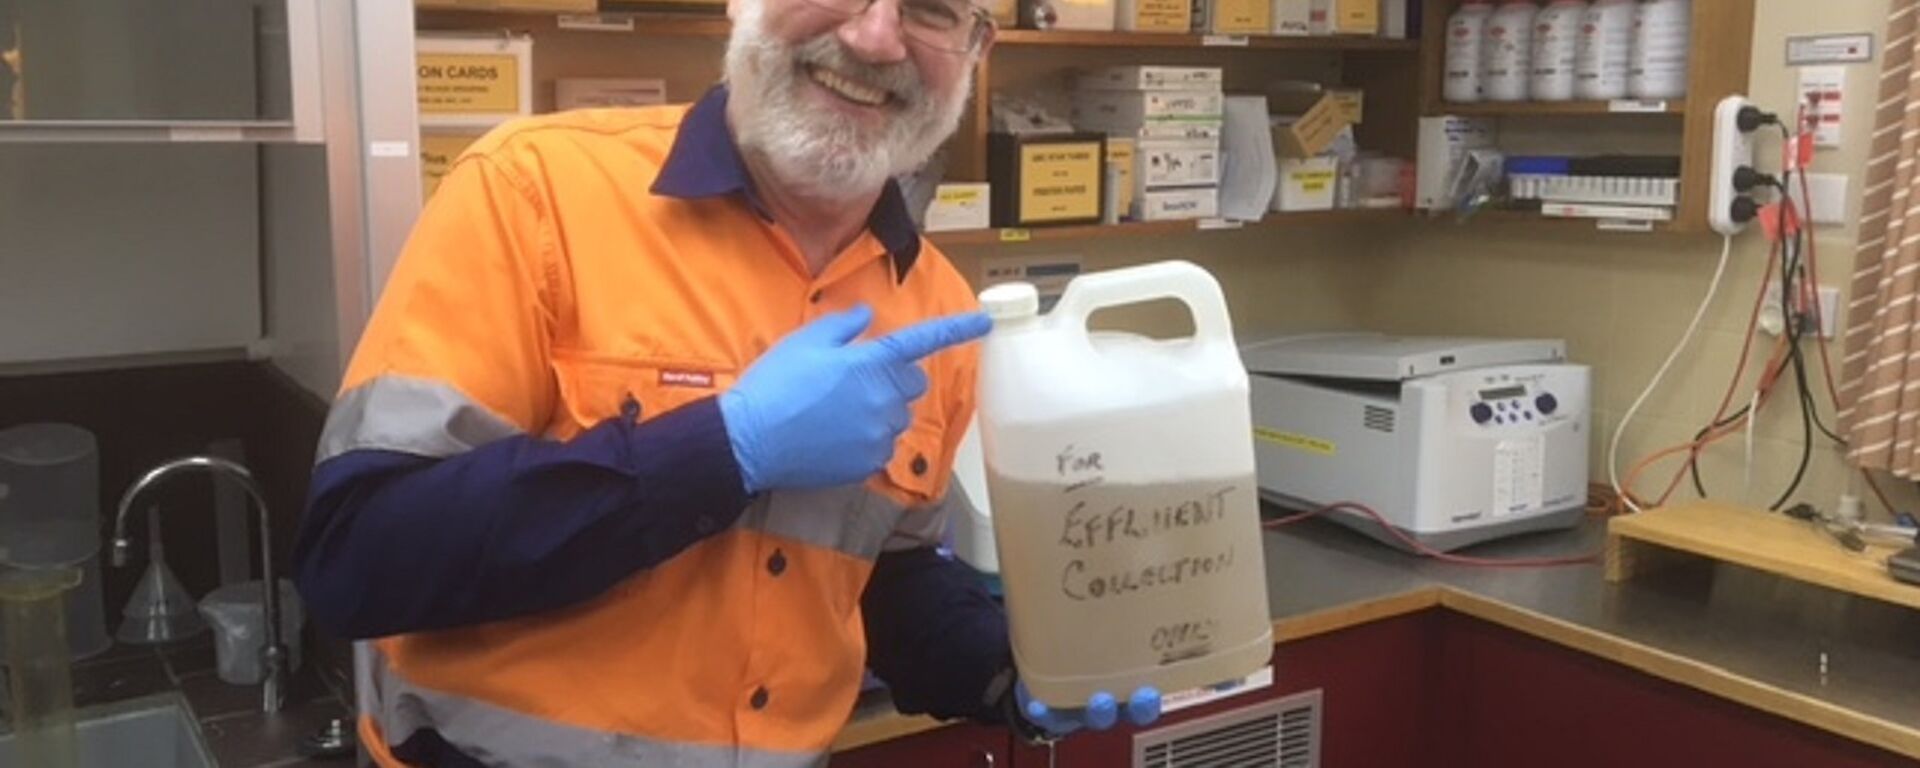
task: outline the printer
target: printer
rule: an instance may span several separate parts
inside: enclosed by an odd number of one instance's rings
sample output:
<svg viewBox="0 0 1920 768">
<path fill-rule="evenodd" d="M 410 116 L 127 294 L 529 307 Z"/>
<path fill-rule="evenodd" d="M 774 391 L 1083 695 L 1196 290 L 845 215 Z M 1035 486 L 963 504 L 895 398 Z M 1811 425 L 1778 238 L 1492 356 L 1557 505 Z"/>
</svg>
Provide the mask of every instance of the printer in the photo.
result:
<svg viewBox="0 0 1920 768">
<path fill-rule="evenodd" d="M 1258 482 L 1264 500 L 1303 511 L 1338 502 L 1357 502 L 1375 511 L 1403 534 L 1434 550 L 1447 551 L 1512 534 L 1574 526 L 1584 513 L 1589 471 L 1590 369 L 1565 361 L 1565 344 L 1559 340 L 1407 337 L 1367 333 L 1330 333 L 1277 338 L 1241 346 L 1250 381 Z M 1410 548 L 1361 513 L 1335 509 L 1328 517 L 1402 549 Z"/>
</svg>

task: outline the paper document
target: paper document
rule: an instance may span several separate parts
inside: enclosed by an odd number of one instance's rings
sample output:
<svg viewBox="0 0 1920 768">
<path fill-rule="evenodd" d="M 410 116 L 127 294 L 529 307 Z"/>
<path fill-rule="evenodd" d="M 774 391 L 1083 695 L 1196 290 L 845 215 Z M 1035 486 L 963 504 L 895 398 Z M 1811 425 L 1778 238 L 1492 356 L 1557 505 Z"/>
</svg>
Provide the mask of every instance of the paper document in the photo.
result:
<svg viewBox="0 0 1920 768">
<path fill-rule="evenodd" d="M 1272 136 L 1270 132 L 1266 96 L 1228 96 L 1225 104 L 1222 137 L 1223 160 L 1218 199 L 1218 216 L 1233 220 L 1257 221 L 1263 217 L 1273 198 L 1277 181 L 1277 166 Z"/>
</svg>

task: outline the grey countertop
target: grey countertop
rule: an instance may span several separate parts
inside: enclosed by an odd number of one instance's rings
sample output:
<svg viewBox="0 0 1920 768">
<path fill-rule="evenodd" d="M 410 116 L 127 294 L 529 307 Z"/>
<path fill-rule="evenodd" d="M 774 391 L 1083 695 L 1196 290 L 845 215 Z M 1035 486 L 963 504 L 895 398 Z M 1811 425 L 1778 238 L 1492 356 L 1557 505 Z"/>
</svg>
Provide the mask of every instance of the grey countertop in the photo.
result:
<svg viewBox="0 0 1920 768">
<path fill-rule="evenodd" d="M 1908 729 L 1920 729 L 1920 611 L 1847 594 L 1740 567 L 1701 561 L 1614 584 L 1604 580 L 1600 564 L 1536 568 L 1490 568 L 1451 564 L 1405 554 L 1330 522 L 1310 520 L 1265 536 L 1271 608 L 1276 621 L 1437 586 L 1640 647 Z M 1472 548 L 1462 553 L 1491 558 L 1552 557 L 1601 552 L 1605 521 L 1591 517 L 1576 530 L 1533 534 Z"/>
<path fill-rule="evenodd" d="M 1450 564 L 1407 554 L 1328 521 L 1308 520 L 1264 535 L 1270 606 L 1280 641 L 1433 605 L 1458 609 L 1564 643 L 1629 663 L 1642 659 L 1646 671 L 1859 738 L 1920 758 L 1920 612 L 1734 566 L 1698 561 L 1616 584 L 1605 581 L 1599 563 L 1541 568 L 1492 568 Z M 1527 535 L 1473 547 L 1460 553 L 1486 558 L 1538 558 L 1600 553 L 1606 528 L 1603 519 L 1589 518 L 1576 529 Z M 895 715 L 882 692 L 863 698 L 838 746 L 848 748 L 936 726 L 931 720 Z M 1398 603 L 1370 614 L 1365 606 Z"/>
</svg>

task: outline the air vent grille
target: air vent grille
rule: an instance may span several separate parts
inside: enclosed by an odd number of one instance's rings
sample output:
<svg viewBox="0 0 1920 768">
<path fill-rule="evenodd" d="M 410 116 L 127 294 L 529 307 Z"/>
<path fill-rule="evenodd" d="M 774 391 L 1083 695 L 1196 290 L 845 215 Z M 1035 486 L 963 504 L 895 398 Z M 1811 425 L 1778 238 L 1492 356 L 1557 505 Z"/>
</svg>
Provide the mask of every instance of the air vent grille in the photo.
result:
<svg viewBox="0 0 1920 768">
<path fill-rule="evenodd" d="M 1321 692 L 1314 690 L 1225 712 L 1212 716 L 1142 732 L 1134 736 L 1134 768 L 1318 768 Z"/>
<path fill-rule="evenodd" d="M 1366 428 L 1388 433 L 1392 433 L 1395 428 L 1395 413 L 1392 409 L 1379 406 L 1368 405 L 1364 407 L 1363 423 Z"/>
</svg>

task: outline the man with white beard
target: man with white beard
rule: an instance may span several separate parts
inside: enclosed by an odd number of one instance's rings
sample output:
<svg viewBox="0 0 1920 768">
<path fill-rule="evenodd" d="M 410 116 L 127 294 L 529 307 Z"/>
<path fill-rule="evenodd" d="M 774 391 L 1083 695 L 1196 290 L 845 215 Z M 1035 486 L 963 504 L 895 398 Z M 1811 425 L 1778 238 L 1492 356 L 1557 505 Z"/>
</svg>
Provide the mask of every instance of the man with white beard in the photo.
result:
<svg viewBox="0 0 1920 768">
<path fill-rule="evenodd" d="M 523 119 L 494 130 L 458 158 L 419 219 L 353 358 L 319 444 L 308 509 L 295 550 L 296 576 L 308 613 L 326 631 L 374 642 L 361 743 L 380 765 L 798 766 L 819 764 L 852 710 L 866 668 L 886 682 L 900 711 L 1005 723 L 1030 740 L 1158 717 L 1159 693 L 1095 694 L 1084 707 L 1055 711 L 1027 698 L 1012 663 L 1004 614 L 970 572 L 935 549 L 947 519 L 965 500 L 949 480 L 951 461 L 974 408 L 975 339 L 989 330 L 964 280 L 916 231 L 892 176 L 917 168 L 952 132 L 994 31 L 988 14 L 962 0 L 734 0 L 724 82 L 690 106 L 581 111 Z"/>
</svg>

